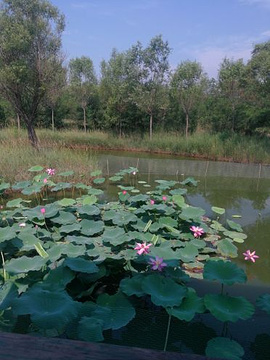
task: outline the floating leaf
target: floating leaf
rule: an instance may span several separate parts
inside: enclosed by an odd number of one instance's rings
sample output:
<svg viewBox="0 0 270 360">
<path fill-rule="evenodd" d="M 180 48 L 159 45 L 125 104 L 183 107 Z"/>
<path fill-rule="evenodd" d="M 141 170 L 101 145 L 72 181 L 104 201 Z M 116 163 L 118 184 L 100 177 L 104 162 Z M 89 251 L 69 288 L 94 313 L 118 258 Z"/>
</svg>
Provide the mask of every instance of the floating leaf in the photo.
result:
<svg viewBox="0 0 270 360">
<path fill-rule="evenodd" d="M 254 308 L 252 304 L 247 300 L 243 297 L 232 297 L 225 295 L 208 294 L 204 296 L 204 302 L 206 307 L 211 313 L 214 316 L 219 320 L 224 322 L 229 321 L 235 322 L 240 319 L 245 320 L 251 317 L 254 312 Z"/>
<path fill-rule="evenodd" d="M 99 269 L 93 261 L 84 259 L 82 258 L 66 258 L 64 262 L 64 266 L 66 266 L 72 270 L 77 272 L 90 273 L 88 274 L 96 273 L 100 270 Z"/>
<path fill-rule="evenodd" d="M 241 345 L 236 342 L 236 341 L 228 339 L 228 338 L 221 337 L 217 337 L 208 341 L 206 349 L 206 356 L 212 358 L 218 358 L 234 360 L 241 360 L 241 359 L 244 354 L 244 350 Z"/>
<path fill-rule="evenodd" d="M 185 247 L 178 250 L 177 251 L 178 255 L 179 254 L 180 259 L 184 262 L 193 262 L 198 254 L 198 250 L 197 247 L 189 243 L 185 246 Z"/>
<path fill-rule="evenodd" d="M 121 180 L 122 180 L 123 177 L 121 176 L 113 176 L 109 178 L 110 181 L 117 182 Z"/>
<path fill-rule="evenodd" d="M 185 199 L 182 195 L 178 194 L 174 194 L 176 195 L 173 195 L 172 199 L 175 204 L 180 207 L 181 207 L 181 208 L 186 206 Z"/>
<path fill-rule="evenodd" d="M 104 323 L 102 320 L 90 317 L 82 317 L 80 321 L 79 322 L 77 330 L 78 335 L 78 339 L 86 341 L 93 342 L 103 341 L 104 339 L 102 332 Z"/>
<path fill-rule="evenodd" d="M 34 166 L 27 170 L 30 172 L 38 172 L 43 170 L 44 168 L 41 166 L 35 165 L 37 166 Z"/>
<path fill-rule="evenodd" d="M 220 215 L 223 215 L 225 213 L 225 209 L 223 208 L 213 206 L 212 208 L 211 206 L 211 210 L 216 213 Z"/>
<path fill-rule="evenodd" d="M 207 261 L 204 267 L 203 278 L 209 280 L 214 280 L 218 281 L 223 284 L 229 285 L 233 285 L 235 283 L 245 283 L 247 279 L 245 272 L 235 264 L 231 262 L 227 261 L 220 260 L 214 261 L 208 260 L 210 261 Z"/>
<path fill-rule="evenodd" d="M 193 177 L 189 177 L 184 180 L 185 181 L 180 182 L 180 184 L 185 185 L 190 185 L 197 186 L 198 182 L 199 181 L 196 181 Z"/>
<path fill-rule="evenodd" d="M 92 195 L 84 197 L 82 204 L 83 202 L 83 205 L 92 205 L 96 203 L 98 199 L 97 198 L 95 195 Z"/>
<path fill-rule="evenodd" d="M 92 220 L 83 219 L 80 223 L 81 227 L 81 233 L 84 235 L 88 236 L 92 236 L 96 234 L 98 234 L 102 232 L 104 228 L 104 224 L 103 221 L 99 220 L 98 221 Z"/>
<path fill-rule="evenodd" d="M 197 207 L 187 206 L 189 207 L 184 208 L 180 214 L 179 217 L 184 220 L 198 220 L 205 214 L 205 210 Z"/>
<path fill-rule="evenodd" d="M 6 269 L 9 274 L 14 274 L 27 273 L 30 271 L 37 271 L 41 269 L 46 263 L 47 260 L 39 256 L 31 257 L 22 256 L 22 257 L 16 259 L 12 259 L 7 263 L 6 264 Z"/>
<path fill-rule="evenodd" d="M 18 296 L 18 292 L 17 288 L 14 284 L 13 282 L 6 282 L 8 283 L 4 283 L 0 288 L 0 310 L 4 310 L 10 307 L 10 306 L 14 299 Z"/>
<path fill-rule="evenodd" d="M 120 288 L 123 292 L 124 293 L 129 296 L 135 295 L 139 297 L 140 297 L 146 294 L 145 293 L 142 289 L 142 282 L 144 278 L 144 276 L 140 274 L 136 275 L 131 278 L 125 278 L 121 280 L 120 284 Z"/>
<path fill-rule="evenodd" d="M 71 206 L 75 204 L 77 202 L 74 199 L 70 198 L 63 198 L 62 200 L 58 201 L 58 203 L 59 205 L 64 207 L 69 206 Z"/>
<path fill-rule="evenodd" d="M 105 182 L 105 178 L 97 178 L 92 181 L 96 184 L 101 184 Z"/>
<path fill-rule="evenodd" d="M 98 176 L 102 174 L 102 171 L 101 170 L 97 170 L 92 172 L 89 174 L 93 177 L 94 177 Z"/>
<path fill-rule="evenodd" d="M 236 258 L 238 254 L 238 248 L 234 245 L 230 239 L 225 239 L 217 242 L 217 249 L 221 254 L 222 255 L 226 257 Z"/>
<path fill-rule="evenodd" d="M 236 230 L 238 232 L 242 232 L 243 230 L 241 226 L 233 221 L 229 220 L 227 220 L 227 222 L 229 226 L 232 230 Z"/>
<path fill-rule="evenodd" d="M 256 305 L 261 308 L 261 309 L 265 311 L 270 315 L 270 294 L 266 294 L 259 296 L 257 300 L 256 301 Z"/>
</svg>

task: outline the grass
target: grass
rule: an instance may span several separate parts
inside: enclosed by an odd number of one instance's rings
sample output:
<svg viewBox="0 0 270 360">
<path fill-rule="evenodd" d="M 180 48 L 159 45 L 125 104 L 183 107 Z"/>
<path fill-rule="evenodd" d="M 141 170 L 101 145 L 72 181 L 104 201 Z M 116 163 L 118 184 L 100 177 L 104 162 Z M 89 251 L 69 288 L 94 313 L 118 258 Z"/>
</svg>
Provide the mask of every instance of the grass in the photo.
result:
<svg viewBox="0 0 270 360">
<path fill-rule="evenodd" d="M 203 132 L 198 132 L 190 135 L 188 139 L 175 133 L 158 132 L 153 134 L 153 138 L 150 142 L 148 135 L 140 136 L 129 136 L 120 138 L 107 132 L 95 131 L 87 133 L 76 131 L 59 131 L 53 132 L 47 129 L 38 129 L 37 133 L 41 144 L 41 150 L 37 152 L 28 145 L 27 135 L 26 131 L 11 128 L 0 130 L 1 174 L 10 181 L 28 178 L 27 168 L 37 164 L 50 167 L 56 167 L 59 171 L 73 169 L 76 174 L 81 174 L 87 183 L 90 172 L 97 168 L 97 162 L 94 156 L 88 151 L 83 151 L 90 149 L 110 149 L 126 151 L 140 151 L 154 153 L 167 153 L 189 157 L 205 158 L 211 160 L 219 160 L 249 163 L 257 163 L 270 164 L 270 139 L 266 137 L 247 137 L 236 134 L 210 134 Z M 76 149 L 81 151 L 72 151 Z"/>
</svg>

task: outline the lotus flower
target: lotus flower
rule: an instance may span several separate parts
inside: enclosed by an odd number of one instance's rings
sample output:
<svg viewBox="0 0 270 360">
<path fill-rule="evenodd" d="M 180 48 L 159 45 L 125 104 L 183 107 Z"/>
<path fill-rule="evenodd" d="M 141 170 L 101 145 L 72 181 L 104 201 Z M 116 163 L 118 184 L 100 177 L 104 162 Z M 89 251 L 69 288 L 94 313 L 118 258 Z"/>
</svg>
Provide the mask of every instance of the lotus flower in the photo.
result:
<svg viewBox="0 0 270 360">
<path fill-rule="evenodd" d="M 48 175 L 55 175 L 55 169 L 51 168 L 48 168 L 46 171 Z"/>
<path fill-rule="evenodd" d="M 255 256 L 255 251 L 251 252 L 252 251 L 248 250 L 242 254 L 245 256 L 245 260 L 251 260 L 254 264 L 256 260 L 254 260 L 260 257 L 256 255 Z"/>
<path fill-rule="evenodd" d="M 154 260 L 154 258 L 150 258 L 149 263 L 151 265 L 151 269 L 154 270 L 162 271 L 164 267 L 168 266 L 167 265 L 164 261 L 163 263 L 163 258 L 159 258 L 157 255 Z"/>
<path fill-rule="evenodd" d="M 41 210 L 40 210 L 43 215 L 45 214 L 46 210 L 45 208 L 41 208 Z"/>
<path fill-rule="evenodd" d="M 135 250 L 139 250 L 137 252 L 138 255 L 147 254 L 149 253 L 149 247 L 153 244 L 148 244 L 147 246 L 146 242 L 142 243 L 136 243 L 136 245 Z"/>
<path fill-rule="evenodd" d="M 200 237 L 203 233 L 204 235 L 204 230 L 201 228 L 197 226 L 191 226 L 190 229 L 193 233 L 194 237 Z"/>
</svg>

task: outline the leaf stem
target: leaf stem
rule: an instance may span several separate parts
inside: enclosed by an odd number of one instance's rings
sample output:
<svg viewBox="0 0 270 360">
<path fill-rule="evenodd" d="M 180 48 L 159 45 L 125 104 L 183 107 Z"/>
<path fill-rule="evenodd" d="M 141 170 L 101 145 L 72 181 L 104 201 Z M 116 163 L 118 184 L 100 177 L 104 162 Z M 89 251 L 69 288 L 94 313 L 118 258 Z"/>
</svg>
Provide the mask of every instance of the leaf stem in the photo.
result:
<svg viewBox="0 0 270 360">
<path fill-rule="evenodd" d="M 170 313 L 169 315 L 167 329 L 165 341 L 164 347 L 163 351 L 166 352 L 168 341 L 170 328 L 171 320 L 172 315 Z"/>
</svg>

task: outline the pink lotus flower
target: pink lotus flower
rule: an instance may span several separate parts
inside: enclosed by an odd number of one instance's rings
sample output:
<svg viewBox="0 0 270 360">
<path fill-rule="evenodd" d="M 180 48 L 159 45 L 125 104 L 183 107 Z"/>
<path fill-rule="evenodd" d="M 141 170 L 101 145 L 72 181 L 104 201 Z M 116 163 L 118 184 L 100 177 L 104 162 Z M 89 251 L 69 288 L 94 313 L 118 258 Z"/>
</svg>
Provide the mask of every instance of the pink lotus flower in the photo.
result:
<svg viewBox="0 0 270 360">
<path fill-rule="evenodd" d="M 43 215 L 45 214 L 46 210 L 45 208 L 41 208 L 41 210 L 40 210 Z"/>
<path fill-rule="evenodd" d="M 157 255 L 154 260 L 154 258 L 150 258 L 149 263 L 151 265 L 151 269 L 154 270 L 162 271 L 164 267 L 168 266 L 167 265 L 164 261 L 163 263 L 163 258 L 159 258 Z"/>
<path fill-rule="evenodd" d="M 167 197 L 166 196 L 162 196 L 162 200 L 165 201 L 167 200 Z"/>
<path fill-rule="evenodd" d="M 124 195 L 128 194 L 127 193 L 127 191 L 125 190 L 121 193 Z"/>
<path fill-rule="evenodd" d="M 47 178 L 44 178 L 43 183 L 46 184 L 47 184 L 48 180 Z"/>
<path fill-rule="evenodd" d="M 193 233 L 194 237 L 199 237 L 204 234 L 204 230 L 201 228 L 197 226 L 191 226 L 190 229 Z"/>
<path fill-rule="evenodd" d="M 256 260 L 254 260 L 260 257 L 256 255 L 255 256 L 255 251 L 251 252 L 252 251 L 248 250 L 242 254 L 245 256 L 245 260 L 251 260 L 254 264 Z"/>
<path fill-rule="evenodd" d="M 153 245 L 152 244 L 148 244 L 147 246 L 146 242 L 142 243 L 136 243 L 136 247 L 133 249 L 138 250 L 137 253 L 138 255 L 147 254 L 149 253 L 149 247 Z"/>
<path fill-rule="evenodd" d="M 50 175 L 55 175 L 55 169 L 51 168 L 47 168 L 49 169 L 46 169 L 47 174 Z"/>
<path fill-rule="evenodd" d="M 152 205 L 156 204 L 155 203 L 155 202 L 152 198 L 150 201 L 151 206 Z"/>
</svg>

